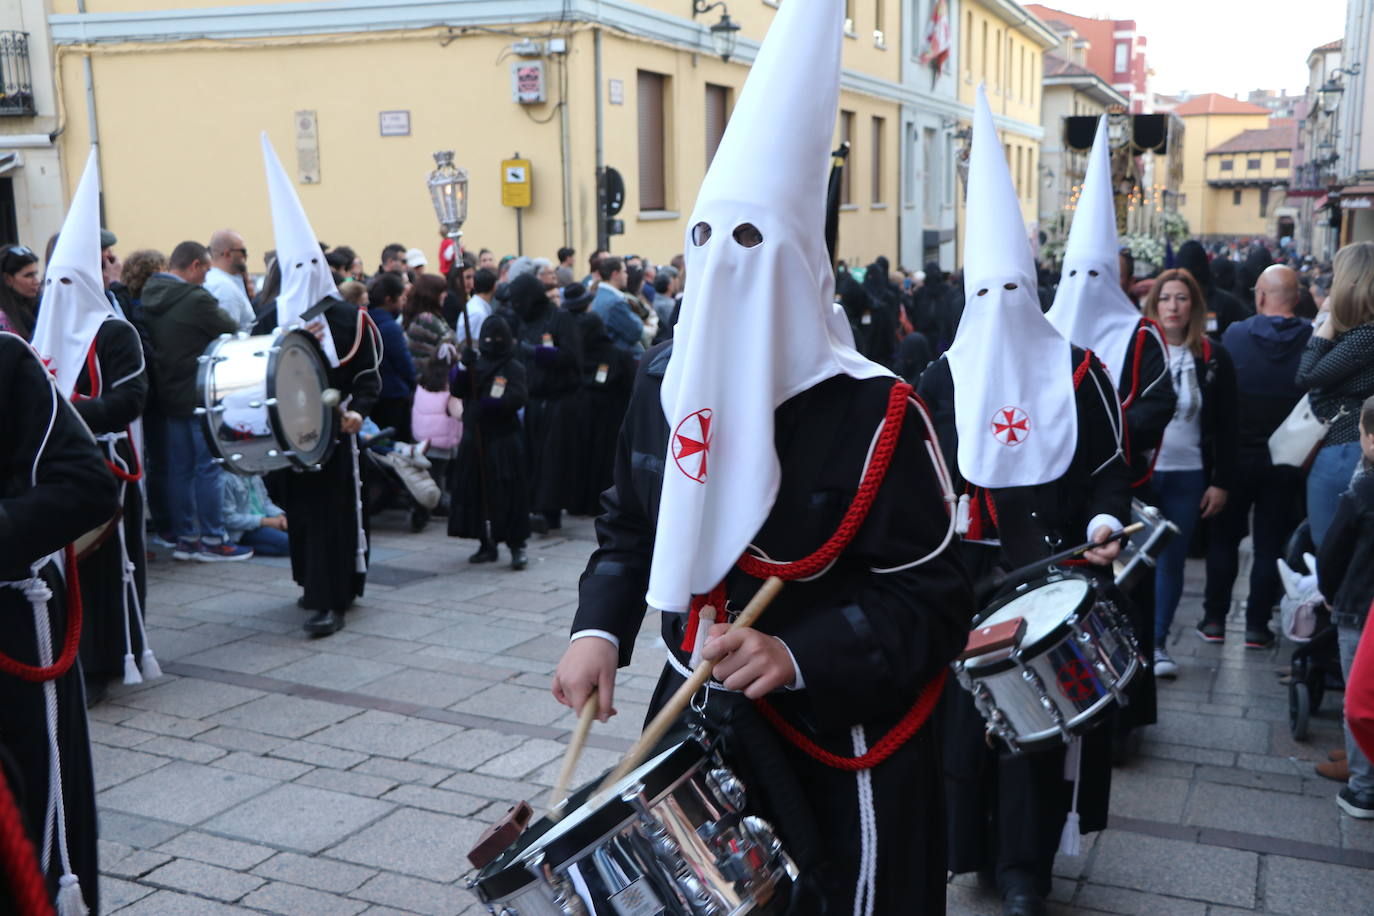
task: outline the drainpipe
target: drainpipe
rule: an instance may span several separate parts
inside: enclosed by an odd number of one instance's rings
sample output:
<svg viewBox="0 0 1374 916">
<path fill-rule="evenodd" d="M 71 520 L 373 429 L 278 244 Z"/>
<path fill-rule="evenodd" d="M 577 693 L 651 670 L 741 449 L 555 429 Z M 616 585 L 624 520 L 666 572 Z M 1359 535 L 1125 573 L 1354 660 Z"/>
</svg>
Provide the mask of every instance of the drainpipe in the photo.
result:
<svg viewBox="0 0 1374 916">
<path fill-rule="evenodd" d="M 92 57 L 87 53 L 83 58 L 83 67 L 88 117 L 88 130 L 91 145 L 95 152 L 97 167 L 102 170 L 98 126 L 93 79 Z M 98 206 L 101 225 L 105 225 L 105 200 L 104 183 L 102 180 L 98 195 Z M 85 0 L 77 0 L 77 12 L 83 15 L 87 13 Z"/>
<path fill-rule="evenodd" d="M 568 99 L 568 83 L 567 74 L 569 49 L 565 45 L 565 50 L 560 60 L 561 140 L 563 199 L 564 245 L 574 246 L 572 206 L 572 180 L 570 130 L 570 119 Z"/>
<path fill-rule="evenodd" d="M 601 28 L 593 28 L 594 45 L 595 105 L 595 162 L 597 185 L 597 198 L 595 234 L 597 250 L 607 250 L 609 246 L 609 237 L 607 232 L 604 195 L 603 190 L 605 169 L 603 135 L 604 131 L 602 48 Z"/>
</svg>

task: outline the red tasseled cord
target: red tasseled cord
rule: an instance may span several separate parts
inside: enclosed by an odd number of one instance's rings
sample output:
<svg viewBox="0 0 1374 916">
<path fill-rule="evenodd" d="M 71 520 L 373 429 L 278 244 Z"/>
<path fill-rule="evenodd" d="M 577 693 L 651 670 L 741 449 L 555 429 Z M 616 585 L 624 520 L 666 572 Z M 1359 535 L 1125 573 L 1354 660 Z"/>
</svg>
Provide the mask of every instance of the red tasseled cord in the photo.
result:
<svg viewBox="0 0 1374 916">
<path fill-rule="evenodd" d="M 19 662 L 0 653 L 0 671 L 33 683 L 40 683 L 58 678 L 66 674 L 76 660 L 82 625 L 82 608 L 77 568 L 77 560 L 73 546 L 68 545 L 65 550 L 68 619 L 62 652 L 53 664 L 45 667 L 32 666 Z"/>
</svg>

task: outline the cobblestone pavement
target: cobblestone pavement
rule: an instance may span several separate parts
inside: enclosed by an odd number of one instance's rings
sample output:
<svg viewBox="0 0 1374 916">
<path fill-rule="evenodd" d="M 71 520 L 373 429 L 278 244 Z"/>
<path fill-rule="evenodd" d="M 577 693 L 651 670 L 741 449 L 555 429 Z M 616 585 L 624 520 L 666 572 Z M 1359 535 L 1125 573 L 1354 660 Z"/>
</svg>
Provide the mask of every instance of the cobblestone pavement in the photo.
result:
<svg viewBox="0 0 1374 916">
<path fill-rule="evenodd" d="M 135 687 L 118 686 L 90 715 L 101 813 L 104 910 L 130 916 L 149 914 L 447 914 L 484 912 L 463 887 L 466 848 L 515 799 L 540 804 L 556 776 L 573 717 L 548 694 L 549 677 L 566 642 L 578 576 L 592 544 L 591 523 L 572 519 L 558 535 L 533 540 L 528 571 L 466 564 L 472 544 L 445 538 L 441 520 L 417 536 L 393 513 L 379 517 L 367 595 L 348 615 L 344 632 L 309 642 L 285 560 L 260 559 L 232 564 L 178 564 L 159 556 L 150 566 L 150 634 L 167 676 Z M 1342 816 L 1333 801 L 1337 786 L 1313 776 L 1312 763 L 1340 743 L 1335 701 L 1325 703 L 1306 744 L 1290 739 L 1285 692 L 1274 676 L 1288 652 L 1245 652 L 1236 628 L 1223 648 L 1193 638 L 1199 583 L 1192 581 L 1177 620 L 1185 632 L 1171 645 L 1182 674 L 1160 690 L 1160 725 L 1150 729 L 1140 759 L 1113 775 L 1112 828 L 1086 841 L 1082 857 L 1058 860 L 1053 912 L 1234 916 L 1244 913 L 1357 915 L 1374 907 L 1374 824 Z M 662 657 L 652 623 L 641 635 L 635 664 L 619 675 L 616 719 L 595 728 L 576 780 L 583 783 L 613 763 L 637 733 Z M 997 914 L 999 903 L 961 877 L 948 889 L 952 914 Z"/>
</svg>

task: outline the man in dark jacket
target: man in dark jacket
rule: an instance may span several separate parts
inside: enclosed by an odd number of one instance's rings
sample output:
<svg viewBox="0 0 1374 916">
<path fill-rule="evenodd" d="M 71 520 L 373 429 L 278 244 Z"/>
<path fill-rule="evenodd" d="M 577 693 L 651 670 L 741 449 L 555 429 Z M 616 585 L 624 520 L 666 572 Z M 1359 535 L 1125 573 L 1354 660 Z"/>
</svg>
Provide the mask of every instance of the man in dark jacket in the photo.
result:
<svg viewBox="0 0 1374 916">
<path fill-rule="evenodd" d="M 384 271 L 374 277 L 368 288 L 369 307 L 368 312 L 380 333 L 384 354 L 380 368 L 381 392 L 371 415 L 380 428 L 395 428 L 397 439 L 408 442 L 411 438 L 411 407 L 417 380 L 415 367 L 408 348 L 406 335 L 397 319 L 406 287 L 403 275 Z"/>
<path fill-rule="evenodd" d="M 143 319 L 155 356 L 155 386 L 165 420 L 168 463 L 168 495 L 175 542 L 173 559 L 210 561 L 247 559 L 253 551 L 228 541 L 223 523 L 219 473 L 199 418 L 195 417 L 198 358 L 218 335 L 238 332 L 238 324 L 220 309 L 218 302 L 202 285 L 211 263 L 206 247 L 196 242 L 186 240 L 175 247 L 169 260 L 168 272 L 155 274 L 145 285 L 142 298 Z"/>
<path fill-rule="evenodd" d="M 1303 394 L 1294 381 L 1298 365 L 1312 331 L 1310 324 L 1292 315 L 1298 296 L 1297 275 L 1289 268 L 1275 264 L 1262 274 L 1256 288 L 1257 314 L 1228 326 L 1221 342 L 1235 363 L 1239 431 L 1237 469 L 1227 504 L 1211 528 L 1208 546 L 1204 617 L 1196 630 L 1204 641 L 1221 643 L 1225 638 L 1224 618 L 1230 607 L 1232 590 L 1238 569 L 1238 545 L 1248 532 L 1250 509 L 1254 509 L 1254 553 L 1247 604 L 1246 643 L 1261 648 L 1274 640 L 1267 625 L 1281 585 L 1275 564 L 1286 538 L 1302 517 L 1294 495 L 1302 491 L 1300 469 L 1270 463 L 1268 440 Z"/>
<path fill-rule="evenodd" d="M 1208 315 L 1207 333 L 1219 336 L 1232 324 L 1243 320 L 1251 314 L 1236 296 L 1215 283 L 1207 253 L 1201 244 L 1193 239 L 1180 245 L 1177 256 L 1177 266 L 1190 272 L 1201 288 L 1207 301 Z"/>
</svg>

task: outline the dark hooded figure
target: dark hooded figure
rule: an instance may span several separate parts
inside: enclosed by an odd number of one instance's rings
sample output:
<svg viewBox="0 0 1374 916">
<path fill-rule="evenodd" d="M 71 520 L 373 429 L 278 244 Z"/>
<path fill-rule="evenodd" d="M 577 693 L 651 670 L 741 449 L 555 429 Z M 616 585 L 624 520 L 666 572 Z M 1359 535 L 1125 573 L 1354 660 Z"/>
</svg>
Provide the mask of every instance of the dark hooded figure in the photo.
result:
<svg viewBox="0 0 1374 916">
<path fill-rule="evenodd" d="M 525 433 L 530 472 L 530 503 L 534 530 L 541 531 L 559 527 L 565 494 L 571 490 L 570 467 L 565 457 L 575 449 L 578 433 L 565 409 L 582 384 L 582 347 L 576 319 L 571 313 L 557 308 L 548 298 L 543 285 L 534 274 L 524 274 L 509 283 L 509 305 L 521 323 L 515 334 L 517 352 L 525 362 L 530 397 L 525 414 Z"/>
<path fill-rule="evenodd" d="M 855 349 L 865 357 L 890 368 L 893 364 L 897 341 L 897 320 L 895 307 L 875 301 L 867 286 L 862 286 L 845 272 L 837 278 L 836 289 L 855 339 Z"/>
<path fill-rule="evenodd" d="M 1253 313 L 1253 309 L 1247 310 L 1238 297 L 1218 284 L 1205 249 L 1197 240 L 1190 240 L 1183 243 L 1178 250 L 1176 260 L 1178 267 L 1189 271 L 1198 283 L 1206 299 L 1209 313 L 1208 332 L 1219 338 L 1230 324 L 1242 320 Z"/>
<path fill-rule="evenodd" d="M 577 434 L 576 445 L 566 457 L 569 488 L 564 497 L 564 508 L 574 515 L 595 515 L 599 513 L 601 493 L 611 486 L 617 437 L 627 408 L 635 371 L 635 358 L 614 344 L 601 318 L 589 309 L 595 295 L 578 282 L 564 288 L 562 299 L 564 309 L 574 317 L 582 343 L 582 384 L 567 407 L 569 425 Z"/>
<path fill-rule="evenodd" d="M 1262 243 L 1257 242 L 1252 245 L 1237 272 L 1236 287 L 1235 292 L 1245 308 L 1247 316 L 1255 313 L 1254 290 L 1260 276 L 1274 261 L 1268 250 Z"/>
<path fill-rule="evenodd" d="M 947 275 L 936 261 L 930 261 L 924 265 L 925 281 L 913 298 L 913 313 L 910 317 L 915 330 L 925 335 L 933 351 L 933 357 L 938 357 L 952 342 L 957 321 L 957 311 L 952 300 L 952 294 Z"/>
<path fill-rule="evenodd" d="M 509 545 L 512 569 L 524 569 L 527 562 L 525 547 L 531 528 L 527 493 L 528 461 L 518 412 L 528 401 L 527 373 L 522 361 L 516 354 L 516 343 L 507 323 L 497 315 L 484 320 L 479 336 L 479 351 L 475 358 L 469 349 L 450 375 L 450 392 L 464 402 L 464 428 L 449 483 L 453 504 L 448 521 L 449 536 L 479 539 L 479 550 L 468 558 L 471 563 L 493 562 L 498 558 L 497 542 Z M 468 372 L 476 373 L 476 396 Z M 485 529 L 489 515 L 490 540 Z"/>
</svg>

